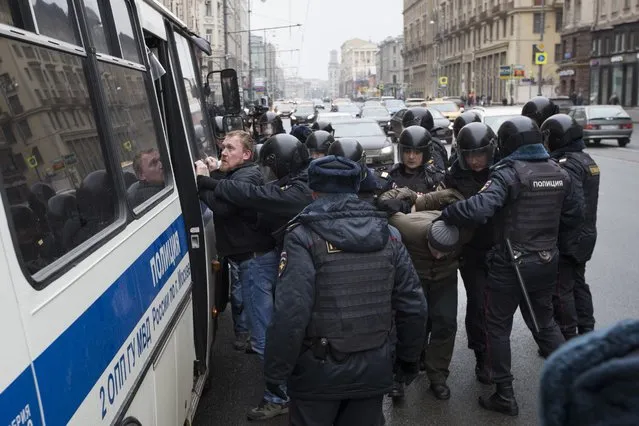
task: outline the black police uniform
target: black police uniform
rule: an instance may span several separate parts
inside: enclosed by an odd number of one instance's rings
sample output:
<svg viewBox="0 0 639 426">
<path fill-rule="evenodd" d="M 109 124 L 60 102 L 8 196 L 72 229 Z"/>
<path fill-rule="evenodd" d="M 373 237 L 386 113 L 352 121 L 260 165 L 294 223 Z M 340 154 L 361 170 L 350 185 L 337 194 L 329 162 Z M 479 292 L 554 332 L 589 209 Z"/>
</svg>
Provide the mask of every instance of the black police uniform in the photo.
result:
<svg viewBox="0 0 639 426">
<path fill-rule="evenodd" d="M 594 329 L 595 323 L 592 298 L 589 287 L 585 279 L 586 262 L 591 259 L 597 238 L 596 224 L 600 178 L 600 170 L 595 161 L 583 150 L 585 146 L 582 128 L 570 116 L 559 114 L 549 118 L 542 126 L 542 132 L 546 135 L 551 157 L 557 161 L 569 174 L 574 185 L 579 187 L 583 193 L 585 215 L 583 224 L 576 229 L 560 230 L 559 241 L 560 256 L 557 295 L 554 299 L 555 309 L 555 317 L 566 339 L 574 337 L 578 332 L 582 334 Z"/>
<path fill-rule="evenodd" d="M 484 224 L 493 216 L 495 247 L 490 251 L 487 261 L 489 271 L 486 294 L 487 355 L 493 379 L 498 391 L 489 398 L 480 398 L 481 405 L 485 408 L 517 416 L 518 410 L 512 387 L 510 336 L 515 311 L 519 306 L 527 326 L 533 331 L 531 314 L 525 303 L 506 244 L 506 239 L 510 240 L 539 325 L 539 333 L 532 331 L 537 344 L 548 355 L 565 341 L 553 317 L 552 301 L 558 262 L 557 242 L 560 220 L 563 225 L 576 227 L 583 219 L 580 200 L 575 199 L 568 174 L 552 161 L 541 143 L 541 134 L 538 127 L 527 117 L 516 117 L 504 122 L 499 131 L 499 149 L 505 158 L 493 167 L 490 178 L 478 194 L 449 206 L 442 213 L 442 219 L 447 223 L 459 226 L 472 226 Z"/>
<path fill-rule="evenodd" d="M 559 107 L 547 97 L 541 96 L 537 96 L 532 98 L 527 102 L 524 105 L 522 109 L 522 115 L 531 118 L 540 128 L 545 120 L 551 116 L 559 113 Z"/>
<path fill-rule="evenodd" d="M 389 226 L 386 215 L 353 194 L 331 194 L 310 204 L 289 228 L 285 237 L 275 298 L 275 312 L 268 331 L 265 365 L 265 378 L 268 383 L 286 384 L 291 400 L 289 411 L 291 425 L 383 425 L 382 396 L 392 387 L 393 367 L 389 335 L 393 321 L 397 329 L 397 358 L 415 368 L 423 344 L 427 310 L 426 302 L 414 267 L 397 231 Z"/>
<path fill-rule="evenodd" d="M 461 129 L 466 125 L 473 122 L 481 122 L 481 119 L 478 114 L 472 111 L 465 111 L 456 118 L 453 123 L 453 137 L 454 141 L 451 147 L 450 163 L 453 164 L 457 158 L 457 137 Z"/>
<path fill-rule="evenodd" d="M 397 187 L 407 187 L 415 192 L 424 194 L 436 190 L 443 181 L 445 174 L 445 170 L 437 167 L 430 157 L 431 153 L 429 142 L 433 139 L 429 132 L 420 126 L 410 126 L 403 131 L 399 138 L 398 147 L 401 161 L 402 149 L 409 149 L 421 151 L 423 154 L 423 165 L 415 170 L 407 170 L 402 162 L 393 165 L 388 171 L 389 175 L 393 180 Z"/>
<path fill-rule="evenodd" d="M 410 107 L 404 114 L 402 118 L 402 124 L 404 128 L 406 128 L 414 125 L 422 127 L 430 132 L 432 132 L 434 128 L 434 119 L 430 111 L 423 107 Z M 439 170 L 444 170 L 451 165 L 450 164 L 447 151 L 444 144 L 433 134 L 428 144 L 429 146 L 430 154 L 429 158 L 433 159 L 433 163 Z"/>
</svg>

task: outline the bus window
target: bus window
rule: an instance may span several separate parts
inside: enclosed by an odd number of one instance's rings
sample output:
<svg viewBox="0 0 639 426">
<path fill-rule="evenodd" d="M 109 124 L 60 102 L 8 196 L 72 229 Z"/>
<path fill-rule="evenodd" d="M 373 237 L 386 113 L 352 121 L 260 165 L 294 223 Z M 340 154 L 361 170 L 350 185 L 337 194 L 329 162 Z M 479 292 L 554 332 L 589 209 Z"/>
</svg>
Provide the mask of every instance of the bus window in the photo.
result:
<svg viewBox="0 0 639 426">
<path fill-rule="evenodd" d="M 109 36 L 106 32 L 108 27 L 106 21 L 108 14 L 106 10 L 106 2 L 101 2 L 102 7 L 98 4 L 98 0 L 85 0 L 83 1 L 87 19 L 87 25 L 91 34 L 94 45 L 98 53 L 106 53 L 115 56 L 117 55 L 113 48 L 109 47 Z"/>
<path fill-rule="evenodd" d="M 136 39 L 133 32 L 130 16 L 131 11 L 128 3 L 124 0 L 111 0 L 110 2 L 112 11 L 113 13 L 120 46 L 122 53 L 122 58 L 137 63 L 142 63 Z"/>
<path fill-rule="evenodd" d="M 2 62 L 0 81 L 0 109 L 3 113 L 0 135 L 0 161 L 3 187 L 8 201 L 7 213 L 13 221 L 17 251 L 29 273 L 35 274 L 111 224 L 117 219 L 117 201 L 111 176 L 105 170 L 104 156 L 85 77 L 83 57 L 15 40 L 0 37 L 0 55 Z"/>
<path fill-rule="evenodd" d="M 72 4 L 72 0 L 31 0 L 34 15 L 39 33 L 68 43 L 80 45 L 81 43 L 74 9 Z"/>
<path fill-rule="evenodd" d="M 196 148 L 193 152 L 194 156 L 199 157 L 193 160 L 197 160 L 207 156 L 216 156 L 217 152 L 216 147 L 209 142 L 207 138 L 202 124 L 203 116 L 198 80 L 199 77 L 194 68 L 192 52 L 190 43 L 186 38 L 175 32 L 175 38 L 176 44 L 186 97 L 188 103 L 185 107 L 187 116 L 185 118 L 187 125 L 193 126 L 188 131 L 191 139 L 195 141 Z"/>
<path fill-rule="evenodd" d="M 100 61 L 98 66 L 105 90 L 109 114 L 114 131 L 114 141 L 122 163 L 122 170 L 128 183 L 127 197 L 132 207 L 136 207 L 160 192 L 165 188 L 169 169 L 167 160 L 163 158 L 158 143 L 158 136 L 155 129 L 150 107 L 150 102 L 144 81 L 144 73 L 138 70 Z"/>
</svg>

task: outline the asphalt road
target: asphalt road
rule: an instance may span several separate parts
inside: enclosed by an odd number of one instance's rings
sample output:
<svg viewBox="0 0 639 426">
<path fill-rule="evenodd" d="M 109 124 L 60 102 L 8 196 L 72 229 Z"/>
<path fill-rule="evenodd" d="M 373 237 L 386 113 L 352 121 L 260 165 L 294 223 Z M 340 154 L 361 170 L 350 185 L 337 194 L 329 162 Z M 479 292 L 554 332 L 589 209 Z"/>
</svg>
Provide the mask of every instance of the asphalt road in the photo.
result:
<svg viewBox="0 0 639 426">
<path fill-rule="evenodd" d="M 587 268 L 587 280 L 591 285 L 598 328 L 612 324 L 618 320 L 638 316 L 639 287 L 635 284 L 639 272 L 639 263 L 635 257 L 639 247 L 637 227 L 637 216 L 639 208 L 639 194 L 635 186 L 639 180 L 639 130 L 636 130 L 630 144 L 625 148 L 619 148 L 614 141 L 604 141 L 602 145 L 587 149 L 599 165 L 602 172 L 598 216 L 599 238 L 594 256 Z M 422 376 L 409 388 L 404 403 L 394 404 L 388 397 L 383 401 L 387 425 L 398 426 L 411 425 L 533 425 L 538 423 L 537 402 L 539 375 L 543 360 L 537 356 L 535 344 L 519 313 L 516 316 L 511 339 L 513 358 L 514 385 L 521 413 L 516 419 L 488 412 L 477 406 L 478 395 L 491 393 L 491 387 L 479 384 L 474 378 L 474 355 L 467 348 L 463 324 L 466 298 L 462 282 L 459 278 L 458 331 L 449 384 L 452 394 L 450 401 L 437 401 L 428 389 L 428 380 Z M 230 312 L 225 312 L 221 319 L 219 333 L 214 351 L 215 364 L 212 379 L 213 387 L 201 400 L 194 425 L 247 425 L 246 411 L 260 400 L 263 386 L 258 359 L 254 356 L 232 351 L 233 336 Z M 271 426 L 288 424 L 286 416 L 261 422 Z"/>
</svg>

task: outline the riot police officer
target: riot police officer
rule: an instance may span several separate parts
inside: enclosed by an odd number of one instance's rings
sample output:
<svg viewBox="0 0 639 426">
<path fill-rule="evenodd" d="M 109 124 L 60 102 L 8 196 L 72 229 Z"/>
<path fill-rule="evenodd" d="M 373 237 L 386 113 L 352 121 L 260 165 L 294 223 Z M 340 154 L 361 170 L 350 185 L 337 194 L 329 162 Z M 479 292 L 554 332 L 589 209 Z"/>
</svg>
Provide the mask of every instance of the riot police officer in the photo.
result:
<svg viewBox="0 0 639 426">
<path fill-rule="evenodd" d="M 273 112 L 269 111 L 261 115 L 258 120 L 257 127 L 256 131 L 257 135 L 256 139 L 258 144 L 262 144 L 268 139 L 272 136 L 279 134 L 286 133 L 280 116 Z"/>
<path fill-rule="evenodd" d="M 461 129 L 466 125 L 473 122 L 481 122 L 481 119 L 478 114 L 472 111 L 465 111 L 456 118 L 453 123 L 453 143 L 451 147 L 450 163 L 453 164 L 457 157 L 457 141 L 458 135 Z"/>
<path fill-rule="evenodd" d="M 410 126 L 403 130 L 400 136 L 398 144 L 399 158 L 400 162 L 392 166 L 389 171 L 390 176 L 398 187 L 407 187 L 416 192 L 421 193 L 427 193 L 436 190 L 439 185 L 444 179 L 444 170 L 437 167 L 431 157 L 430 143 L 432 139 L 431 134 L 424 128 L 420 126 Z"/>
<path fill-rule="evenodd" d="M 306 141 L 306 146 L 309 152 L 312 159 L 320 158 L 321 157 L 326 156 L 329 148 L 335 141 L 335 140 L 332 134 L 324 130 L 314 130 L 308 137 Z"/>
<path fill-rule="evenodd" d="M 541 130 L 550 154 L 569 174 L 575 186 L 580 186 L 584 195 L 585 218 L 584 223 L 576 230 L 560 231 L 559 245 L 560 255 L 558 281 L 558 295 L 554 298 L 555 318 L 567 340 L 578 334 L 584 334 L 594 329 L 595 319 L 594 320 L 592 298 L 589 287 L 585 280 L 585 272 L 586 262 L 592 257 L 597 236 L 596 224 L 600 175 L 599 166 L 584 150 L 585 146 L 582 127 L 570 116 L 563 114 L 550 116 L 542 125 Z"/>
<path fill-rule="evenodd" d="M 334 136 L 334 128 L 333 128 L 331 123 L 327 121 L 322 120 L 314 122 L 311 126 L 311 130 L 315 131 L 320 130 L 326 131 L 327 132 L 331 134 L 331 136 Z"/>
<path fill-rule="evenodd" d="M 544 121 L 551 116 L 559 113 L 559 107 L 546 97 L 542 96 L 536 96 L 529 100 L 522 108 L 522 115 L 531 118 L 540 128 Z"/>
<path fill-rule="evenodd" d="M 304 144 L 306 143 L 308 137 L 312 132 L 311 128 L 309 126 L 305 125 L 293 125 L 291 129 L 290 134 L 294 136 L 301 142 Z"/>
<path fill-rule="evenodd" d="M 333 155 L 347 158 L 359 164 L 362 169 L 362 179 L 358 194 L 359 198 L 370 202 L 374 202 L 377 196 L 388 189 L 392 189 L 393 182 L 388 173 L 384 171 L 380 172 L 366 166 L 366 153 L 360 143 L 355 138 L 340 138 L 330 145 L 328 151 L 328 155 Z"/>
<path fill-rule="evenodd" d="M 431 153 L 431 157 L 436 167 L 444 171 L 449 165 L 448 154 L 444 145 L 438 138 L 434 136 L 435 129 L 433 116 L 429 110 L 423 107 L 412 107 L 407 110 L 402 118 L 402 124 L 404 128 L 412 126 L 420 126 L 427 130 L 431 135 L 431 141 L 429 142 Z"/>
<path fill-rule="evenodd" d="M 557 242 L 560 220 L 564 226 L 578 226 L 583 219 L 580 200 L 574 197 L 569 176 L 557 163 L 551 160 L 542 143 L 542 136 L 538 126 L 529 118 L 520 115 L 504 122 L 498 132 L 498 148 L 503 159 L 493 167 L 490 178 L 477 194 L 467 199 L 450 205 L 443 210 L 441 217 L 446 223 L 461 226 L 474 226 L 484 224 L 494 215 L 494 247 L 488 255 L 488 280 L 486 284 L 486 308 L 487 357 L 496 392 L 489 397 L 480 397 L 479 402 L 483 408 L 514 416 L 519 413 L 512 384 L 510 338 L 514 314 L 518 306 L 540 349 L 549 354 L 565 341 L 553 317 L 552 300 L 558 264 Z M 518 279 L 515 268 L 519 270 L 532 306 L 532 312 L 528 306 Z M 539 330 L 534 330 L 532 316 L 536 316 Z M 511 258 L 510 247 L 514 250 Z"/>
<path fill-rule="evenodd" d="M 460 271 L 466 291 L 467 299 L 465 323 L 469 349 L 473 350 L 476 358 L 476 364 L 475 371 L 477 379 L 484 384 L 490 384 L 489 374 L 485 365 L 486 357 L 486 334 L 484 320 L 484 292 L 488 278 L 488 266 L 485 259 L 493 244 L 493 232 L 492 221 L 488 220 L 486 224 L 480 225 L 476 228 L 472 240 L 463 247 L 461 256 Z M 495 155 L 496 143 L 496 136 L 492 129 L 483 123 L 471 122 L 461 128 L 456 137 L 459 156 L 447 172 L 445 179 L 445 188 L 452 188 L 458 191 L 466 198 L 473 196 L 486 184 Z M 473 112 L 463 119 L 478 117 Z M 461 115 L 454 123 L 459 125 Z"/>
<path fill-rule="evenodd" d="M 275 391 L 286 382 L 292 400 L 289 407 L 290 425 L 380 425 L 384 423 L 382 408 L 383 396 L 391 387 L 393 379 L 393 360 L 388 356 L 392 345 L 389 338 L 392 323 L 396 324 L 398 340 L 397 348 L 398 376 L 408 384 L 418 375 L 417 359 L 425 337 L 427 305 L 415 268 L 397 230 L 389 226 L 387 216 L 356 196 L 361 178 L 361 169 L 358 164 L 343 157 L 328 156 L 312 161 L 309 167 L 309 185 L 316 193 L 316 200 L 288 227 L 280 259 L 273 319 L 268 330 L 265 366 L 266 387 Z"/>
</svg>

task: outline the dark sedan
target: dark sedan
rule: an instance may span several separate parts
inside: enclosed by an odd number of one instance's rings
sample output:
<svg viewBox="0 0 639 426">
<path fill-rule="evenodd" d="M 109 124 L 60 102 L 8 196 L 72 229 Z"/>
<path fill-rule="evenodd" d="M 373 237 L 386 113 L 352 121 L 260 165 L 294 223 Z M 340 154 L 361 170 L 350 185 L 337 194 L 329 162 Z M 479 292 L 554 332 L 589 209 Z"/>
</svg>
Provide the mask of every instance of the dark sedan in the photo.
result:
<svg viewBox="0 0 639 426">
<path fill-rule="evenodd" d="M 317 111 L 314 104 L 299 104 L 292 113 L 290 117 L 292 125 L 301 124 L 309 124 L 315 121 L 317 115 Z"/>
<path fill-rule="evenodd" d="M 393 149 L 392 143 L 382 130 L 375 120 L 362 118 L 348 121 L 341 121 L 332 124 L 335 131 L 334 135 L 336 139 L 342 138 L 355 138 L 362 146 L 366 153 L 366 164 L 373 165 L 392 164 L 394 160 Z"/>
<path fill-rule="evenodd" d="M 432 108 L 428 108 L 434 120 L 435 129 L 440 129 L 434 133 L 436 137 L 448 144 L 452 142 L 453 135 L 452 134 L 452 125 L 448 118 L 444 117 L 442 113 Z M 393 142 L 397 142 L 400 135 L 404 128 L 402 122 L 403 117 L 407 109 L 401 109 L 393 115 L 390 121 L 390 129 L 393 133 L 391 136 Z"/>
<path fill-rule="evenodd" d="M 390 120 L 391 116 L 386 108 L 379 106 L 364 106 L 360 114 L 360 118 L 366 118 L 371 119 L 377 121 L 381 128 L 385 130 L 388 126 L 388 121 Z"/>
</svg>

